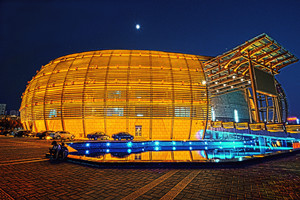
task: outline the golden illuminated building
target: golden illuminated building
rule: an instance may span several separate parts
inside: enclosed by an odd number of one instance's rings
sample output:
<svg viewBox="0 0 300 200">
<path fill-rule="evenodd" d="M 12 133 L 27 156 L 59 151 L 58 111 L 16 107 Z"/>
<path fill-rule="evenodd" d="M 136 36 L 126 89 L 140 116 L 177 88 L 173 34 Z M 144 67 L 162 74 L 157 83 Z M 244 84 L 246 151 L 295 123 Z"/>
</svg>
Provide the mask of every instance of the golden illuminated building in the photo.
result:
<svg viewBox="0 0 300 200">
<path fill-rule="evenodd" d="M 203 139 L 206 128 L 211 126 L 211 121 L 233 122 L 229 127 L 235 127 L 234 122 L 266 123 L 270 124 L 285 122 L 288 115 L 287 102 L 283 89 L 274 76 L 287 66 L 299 60 L 266 34 L 262 34 L 217 57 L 211 57 L 155 51 L 129 50 L 111 50 L 95 51 L 73 54 L 57 58 L 41 68 L 29 83 L 22 97 L 21 111 L 21 120 L 25 128 L 37 132 L 43 130 L 66 130 L 81 138 L 94 131 L 102 131 L 109 135 L 119 132 L 128 132 L 138 139 Z"/>
<path fill-rule="evenodd" d="M 57 58 L 41 68 L 29 83 L 23 96 L 22 103 L 20 110 L 22 122 L 26 129 L 30 129 L 34 131 L 49 130 L 66 130 L 74 134 L 78 137 L 84 137 L 94 131 L 102 131 L 110 135 L 123 131 L 129 132 L 137 138 L 146 139 L 194 139 L 201 138 L 202 131 L 205 127 L 208 115 L 208 98 L 202 61 L 211 57 L 153 51 L 127 50 L 105 50 L 80 53 Z"/>
</svg>

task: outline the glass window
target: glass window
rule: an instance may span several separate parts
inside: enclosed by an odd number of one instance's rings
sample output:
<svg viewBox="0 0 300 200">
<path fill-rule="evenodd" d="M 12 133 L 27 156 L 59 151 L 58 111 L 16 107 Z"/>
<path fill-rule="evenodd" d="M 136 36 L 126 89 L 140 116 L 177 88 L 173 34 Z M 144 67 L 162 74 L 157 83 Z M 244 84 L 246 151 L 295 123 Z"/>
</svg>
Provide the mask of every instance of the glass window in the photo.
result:
<svg viewBox="0 0 300 200">
<path fill-rule="evenodd" d="M 106 98 L 111 99 L 120 99 L 121 97 L 121 91 L 117 90 L 115 91 L 109 91 L 108 93 L 108 97 Z"/>
<path fill-rule="evenodd" d="M 123 108 L 120 108 L 117 107 L 113 108 L 107 108 L 107 116 L 123 116 L 124 110 L 123 112 Z"/>
<path fill-rule="evenodd" d="M 56 109 L 51 109 L 49 113 L 49 118 L 56 117 L 57 117 L 57 113 Z"/>
<path fill-rule="evenodd" d="M 188 107 L 175 107 L 175 117 L 190 117 L 190 108 Z"/>
</svg>

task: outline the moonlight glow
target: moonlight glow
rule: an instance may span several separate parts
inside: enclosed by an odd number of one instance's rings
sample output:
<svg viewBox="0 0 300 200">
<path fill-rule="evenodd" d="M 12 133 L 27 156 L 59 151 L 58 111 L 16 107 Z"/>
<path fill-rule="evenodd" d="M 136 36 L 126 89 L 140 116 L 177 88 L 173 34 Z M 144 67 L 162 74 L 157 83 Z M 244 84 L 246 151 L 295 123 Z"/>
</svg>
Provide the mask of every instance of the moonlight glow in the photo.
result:
<svg viewBox="0 0 300 200">
<path fill-rule="evenodd" d="M 140 29 L 140 25 L 138 24 L 136 24 L 136 29 L 139 30 Z"/>
</svg>

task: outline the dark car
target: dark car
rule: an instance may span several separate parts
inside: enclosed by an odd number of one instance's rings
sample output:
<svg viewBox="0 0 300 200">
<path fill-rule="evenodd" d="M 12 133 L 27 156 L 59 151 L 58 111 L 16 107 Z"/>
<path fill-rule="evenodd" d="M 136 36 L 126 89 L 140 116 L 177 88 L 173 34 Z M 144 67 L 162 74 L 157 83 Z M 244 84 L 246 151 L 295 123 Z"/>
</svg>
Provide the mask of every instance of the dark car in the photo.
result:
<svg viewBox="0 0 300 200">
<path fill-rule="evenodd" d="M 15 137 L 26 137 L 24 136 L 32 131 L 26 130 L 20 130 L 16 132 L 14 136 Z"/>
<path fill-rule="evenodd" d="M 36 133 L 34 132 L 27 131 L 29 132 L 26 132 L 24 136 L 27 137 L 35 137 L 36 135 Z"/>
<path fill-rule="evenodd" d="M 8 130 L 2 130 L 4 131 L 0 132 L 0 135 L 6 135 L 4 136 L 12 135 L 12 132 L 14 131 Z"/>
<path fill-rule="evenodd" d="M 36 136 L 37 137 L 40 139 L 47 139 L 45 138 L 51 134 L 49 133 L 55 133 L 55 131 L 48 130 L 46 131 L 42 131 L 37 133 Z"/>
<path fill-rule="evenodd" d="M 133 140 L 134 138 L 135 137 L 126 132 L 120 132 L 116 134 L 111 135 L 113 136 L 111 137 L 115 140 L 120 140 L 124 139 L 129 140 Z"/>
<path fill-rule="evenodd" d="M 98 139 L 103 140 L 108 140 L 110 137 L 103 132 L 94 132 L 92 133 L 87 135 L 87 138 L 91 140 L 91 139 L 98 140 Z"/>
</svg>

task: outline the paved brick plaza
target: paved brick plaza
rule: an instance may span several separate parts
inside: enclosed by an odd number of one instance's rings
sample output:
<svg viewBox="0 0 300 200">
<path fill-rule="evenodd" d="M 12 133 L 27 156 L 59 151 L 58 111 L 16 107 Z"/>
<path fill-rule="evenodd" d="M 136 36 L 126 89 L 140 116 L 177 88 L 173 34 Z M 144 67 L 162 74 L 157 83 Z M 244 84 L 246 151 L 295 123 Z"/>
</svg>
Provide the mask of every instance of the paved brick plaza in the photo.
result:
<svg viewBox="0 0 300 200">
<path fill-rule="evenodd" d="M 55 164 L 50 162 L 45 158 L 45 154 L 50 146 L 51 141 L 41 141 L 35 138 L 16 138 L 0 136 L 0 199 L 136 199 L 140 200 L 147 199 L 300 199 L 300 154 L 239 168 L 222 168 L 180 169 L 101 169 L 67 162 Z"/>
</svg>

